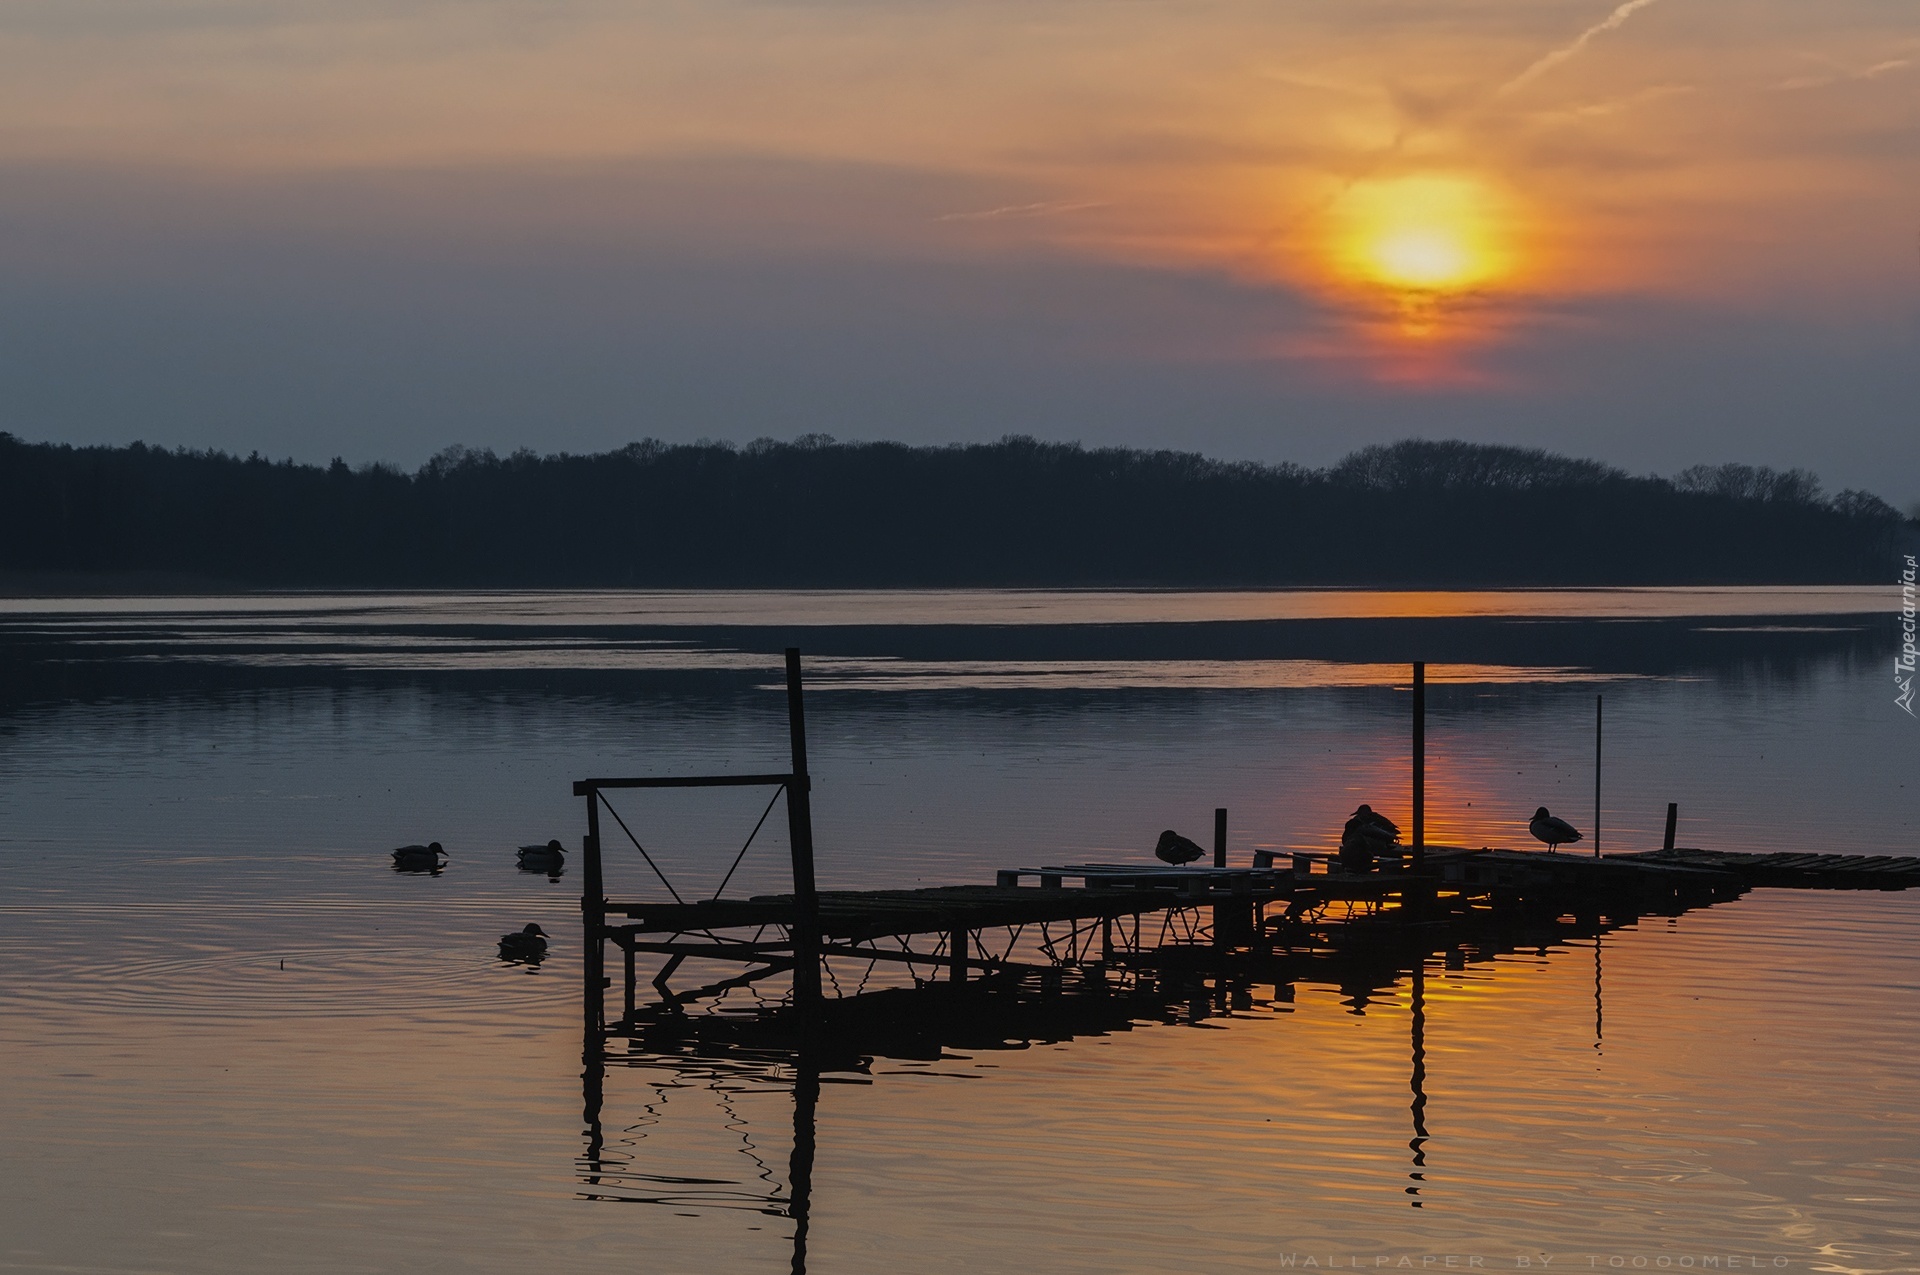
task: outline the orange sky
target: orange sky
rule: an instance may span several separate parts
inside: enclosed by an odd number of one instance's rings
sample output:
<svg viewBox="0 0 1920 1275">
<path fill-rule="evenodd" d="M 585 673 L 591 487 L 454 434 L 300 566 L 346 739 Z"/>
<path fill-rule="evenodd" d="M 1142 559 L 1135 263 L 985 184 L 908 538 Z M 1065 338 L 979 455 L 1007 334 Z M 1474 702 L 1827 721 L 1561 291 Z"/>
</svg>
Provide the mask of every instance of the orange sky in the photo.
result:
<svg viewBox="0 0 1920 1275">
<path fill-rule="evenodd" d="M 875 398 L 855 338 L 801 361 L 835 386 L 822 410 L 849 436 L 911 435 L 918 408 L 953 436 L 1023 428 L 1098 441 L 1103 409 L 1076 386 L 1084 360 L 1151 360 L 1169 366 L 1158 428 L 1143 417 L 1121 441 L 1183 442 L 1173 418 L 1214 410 L 1213 399 L 1185 387 L 1195 364 L 1233 363 L 1232 430 L 1193 446 L 1309 460 L 1386 435 L 1469 431 L 1657 465 L 1710 458 L 1813 464 L 1843 481 L 1875 470 L 1865 457 L 1890 439 L 1914 346 L 1920 20 L 1905 0 L 1449 0 L 1437 3 L 877 3 L 323 3 L 315 0 L 103 0 L 13 5 L 0 18 L 0 162 L 10 174 L 8 271 L 135 269 L 171 279 L 234 237 L 303 265 L 274 303 L 296 318 L 315 315 L 313 242 L 353 251 L 398 238 L 472 252 L 487 270 L 566 245 L 685 261 L 803 263 L 842 282 L 863 270 L 1027 272 L 1033 264 L 1150 293 L 1179 279 L 1179 304 L 1098 300 L 1059 286 L 1038 300 L 902 283 L 953 335 L 921 344 L 990 345 L 1008 310 L 1046 309 L 1051 355 L 1017 371 L 1025 389 L 1064 405 L 1022 422 L 1000 402 L 934 406 L 953 384 L 982 379 L 972 352 Z M 1638 322 L 1620 307 L 1729 315 L 1707 359 L 1737 380 L 1742 324 L 1764 328 L 1817 364 L 1795 372 L 1796 418 L 1736 423 L 1779 395 L 1737 383 L 1705 402 L 1695 450 L 1661 454 L 1662 431 L 1607 433 L 1597 417 L 1561 435 L 1521 436 L 1630 358 Z M 726 436 L 797 432 L 806 377 L 759 401 L 689 378 L 673 402 Z M 1845 454 L 1806 439 L 1806 411 L 1839 393 L 1861 419 Z M 29 395 L 43 418 L 110 437 L 120 425 L 50 384 Z M 1263 393 L 1271 407 L 1310 405 L 1344 426 L 1261 436 L 1250 425 Z M 610 322 L 576 292 L 558 302 L 586 330 Z M 378 269 L 353 305 L 394 310 Z M 1871 368 L 1850 364 L 1854 328 L 1876 333 Z M 444 279 L 408 298 L 463 312 Z M 527 370 L 526 401 L 563 371 L 549 360 Z M 94 328 L 132 312 L 89 298 Z M 770 309 L 743 294 L 729 315 Z M 829 307 L 858 327 L 856 302 Z M 742 323 L 711 319 L 736 342 Z"/>
</svg>

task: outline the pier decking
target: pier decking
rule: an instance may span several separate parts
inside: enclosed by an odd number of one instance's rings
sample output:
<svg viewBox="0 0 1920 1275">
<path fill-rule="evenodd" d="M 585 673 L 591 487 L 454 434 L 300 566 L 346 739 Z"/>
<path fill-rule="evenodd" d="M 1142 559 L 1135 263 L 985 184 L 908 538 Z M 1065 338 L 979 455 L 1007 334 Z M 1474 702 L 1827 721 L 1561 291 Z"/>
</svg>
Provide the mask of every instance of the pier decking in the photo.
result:
<svg viewBox="0 0 1920 1275">
<path fill-rule="evenodd" d="M 1663 865 L 1733 874 L 1752 885 L 1791 888 L 1900 890 L 1920 885 L 1920 857 L 1906 856 L 1816 853 L 1749 853 L 1692 849 L 1667 849 L 1610 856 L 1614 860 L 1648 866 Z"/>
</svg>

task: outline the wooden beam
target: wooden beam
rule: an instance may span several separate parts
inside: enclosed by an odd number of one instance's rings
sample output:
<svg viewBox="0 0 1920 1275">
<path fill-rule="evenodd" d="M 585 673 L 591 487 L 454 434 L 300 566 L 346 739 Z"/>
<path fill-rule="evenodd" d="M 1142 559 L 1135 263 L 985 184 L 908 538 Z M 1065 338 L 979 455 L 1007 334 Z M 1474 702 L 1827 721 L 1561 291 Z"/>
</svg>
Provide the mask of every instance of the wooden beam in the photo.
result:
<svg viewBox="0 0 1920 1275">
<path fill-rule="evenodd" d="M 741 775 L 618 777 L 595 778 L 573 781 L 574 796 L 584 796 L 601 789 L 684 788 L 731 786 L 777 786 L 791 783 L 795 777 L 790 774 L 749 774 Z"/>
</svg>

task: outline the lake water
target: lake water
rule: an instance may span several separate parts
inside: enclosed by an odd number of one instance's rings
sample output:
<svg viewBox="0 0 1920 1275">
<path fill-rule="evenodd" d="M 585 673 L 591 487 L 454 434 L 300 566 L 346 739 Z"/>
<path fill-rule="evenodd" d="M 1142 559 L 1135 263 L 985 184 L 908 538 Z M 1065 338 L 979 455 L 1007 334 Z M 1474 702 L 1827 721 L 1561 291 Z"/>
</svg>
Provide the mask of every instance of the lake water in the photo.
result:
<svg viewBox="0 0 1920 1275">
<path fill-rule="evenodd" d="M 593 774 L 784 770 L 780 649 L 805 649 L 820 881 L 840 887 L 986 882 L 1003 866 L 1145 857 L 1164 826 L 1206 841 L 1216 805 L 1230 809 L 1230 849 L 1327 849 L 1359 800 L 1407 822 L 1408 660 L 1429 659 L 1429 838 L 1458 845 L 1520 845 L 1541 803 L 1592 831 L 1595 696 L 1605 702 L 1604 849 L 1652 848 L 1675 801 L 1683 844 L 1738 850 L 1920 852 L 1920 725 L 1893 705 L 1894 600 L 1885 589 L 1383 593 L 473 594 L 0 601 L 0 1175 L 0 1271 L 788 1271 L 804 1213 L 807 1268 L 821 1272 L 1188 1272 L 1359 1268 L 1920 1271 L 1920 893 L 1755 891 L 1730 904 L 1469 960 L 1417 959 L 1366 984 L 1311 977 L 1105 1024 L 906 1057 L 839 1059 L 796 1132 L 796 1062 L 771 1050 L 621 1046 L 583 1091 L 577 881 L 516 872 L 511 846 L 582 833 L 570 780 Z M 614 798 L 667 875 L 690 894 L 714 889 L 768 796 L 711 790 Z M 753 842 L 728 895 L 784 889 L 787 846 L 778 817 Z M 501 963 L 494 939 L 535 920 L 555 937 L 539 967 Z M 435 838 L 452 854 L 440 876 L 395 874 L 387 849 Z M 609 844 L 610 888 L 632 896 L 656 889 L 643 862 Z"/>
</svg>

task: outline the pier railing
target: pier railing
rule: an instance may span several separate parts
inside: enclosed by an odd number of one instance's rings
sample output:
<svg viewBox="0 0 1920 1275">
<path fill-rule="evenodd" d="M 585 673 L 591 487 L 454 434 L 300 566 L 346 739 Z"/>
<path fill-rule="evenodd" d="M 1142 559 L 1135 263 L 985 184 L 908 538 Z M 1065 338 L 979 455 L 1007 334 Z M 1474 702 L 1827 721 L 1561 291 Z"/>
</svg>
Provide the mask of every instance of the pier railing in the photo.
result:
<svg viewBox="0 0 1920 1275">
<path fill-rule="evenodd" d="M 784 795 L 787 805 L 793 889 L 789 925 L 795 1004 L 803 1010 L 819 1002 L 821 940 L 815 875 L 800 650 L 790 647 L 784 652 L 792 768 L 786 773 L 690 776 L 603 777 L 574 781 L 573 795 L 587 799 L 587 829 L 583 847 L 582 913 L 585 942 L 582 961 L 584 1013 L 589 1029 L 604 1026 L 604 992 L 609 985 L 604 966 L 608 905 L 604 884 L 600 815 L 603 807 L 614 819 L 677 903 L 686 903 L 640 841 L 603 797 L 604 790 L 733 787 L 775 787 L 768 809 Z M 632 1000 L 634 975 L 632 947 L 626 947 L 627 1001 Z M 737 867 L 761 825 L 757 824 L 733 866 Z"/>
</svg>

